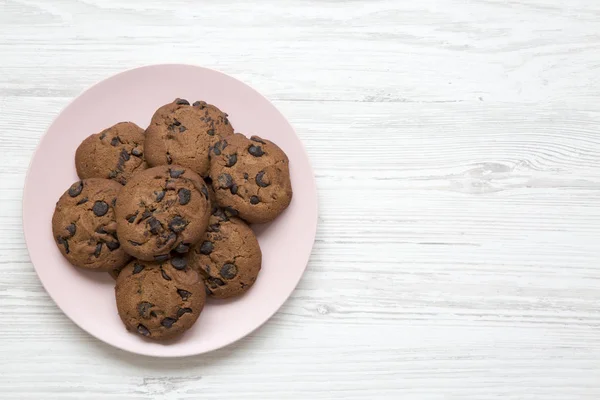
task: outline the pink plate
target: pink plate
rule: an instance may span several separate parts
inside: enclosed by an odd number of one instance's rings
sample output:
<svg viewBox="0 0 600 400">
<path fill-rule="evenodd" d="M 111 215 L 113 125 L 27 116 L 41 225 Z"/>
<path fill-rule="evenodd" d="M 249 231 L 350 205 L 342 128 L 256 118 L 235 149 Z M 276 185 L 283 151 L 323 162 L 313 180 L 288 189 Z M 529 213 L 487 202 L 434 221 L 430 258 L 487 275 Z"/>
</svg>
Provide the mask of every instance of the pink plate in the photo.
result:
<svg viewBox="0 0 600 400">
<path fill-rule="evenodd" d="M 286 119 L 267 99 L 245 84 L 220 72 L 189 65 L 156 65 L 131 70 L 118 74 L 95 85 L 79 96 L 60 113 L 43 137 L 33 157 L 26 179 L 23 202 L 23 220 L 25 236 L 31 260 L 44 287 L 64 313 L 83 329 L 104 342 L 134 353 L 160 357 L 188 356 L 208 352 L 230 344 L 249 334 L 270 318 L 291 294 L 305 270 L 315 238 L 317 219 L 317 200 L 316 187 L 309 160 L 301 142 Z M 71 266 L 61 255 L 52 238 L 51 219 L 57 199 L 77 178 L 74 163 L 75 150 L 84 138 L 120 121 L 132 121 L 143 127 L 147 126 L 154 110 L 178 97 L 191 101 L 204 100 L 227 112 L 236 132 L 255 134 L 273 141 L 289 155 L 294 198 L 289 208 L 272 223 L 255 227 L 263 254 L 262 270 L 254 286 L 242 297 L 224 302 L 209 302 L 195 325 L 178 340 L 167 344 L 154 343 L 126 331 L 118 316 L 114 298 L 114 282 L 108 274 L 82 271 Z"/>
</svg>

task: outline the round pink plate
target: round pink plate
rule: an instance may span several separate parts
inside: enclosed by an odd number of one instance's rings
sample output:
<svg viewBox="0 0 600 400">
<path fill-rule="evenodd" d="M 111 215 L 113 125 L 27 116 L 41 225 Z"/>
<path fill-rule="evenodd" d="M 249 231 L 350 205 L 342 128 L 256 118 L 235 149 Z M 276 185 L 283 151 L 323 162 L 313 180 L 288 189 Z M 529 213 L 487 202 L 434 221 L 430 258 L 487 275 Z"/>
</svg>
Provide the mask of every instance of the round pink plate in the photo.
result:
<svg viewBox="0 0 600 400">
<path fill-rule="evenodd" d="M 230 344 L 249 334 L 270 318 L 291 294 L 305 270 L 315 238 L 317 222 L 317 200 L 316 187 L 309 160 L 301 142 L 282 114 L 265 98 L 246 84 L 217 71 L 189 65 L 154 65 L 126 71 L 102 81 L 81 94 L 60 113 L 43 137 L 33 157 L 26 179 L 23 202 L 23 220 L 25 237 L 31 260 L 44 287 L 64 313 L 83 329 L 104 342 L 129 352 L 160 357 L 181 357 L 208 352 Z M 142 127 L 147 127 L 154 110 L 178 97 L 191 101 L 204 100 L 215 105 L 228 114 L 235 131 L 248 135 L 255 134 L 273 141 L 283 149 L 289 157 L 294 197 L 289 208 L 272 223 L 253 227 L 257 234 L 263 255 L 262 270 L 255 284 L 244 296 L 228 301 L 209 301 L 196 324 L 178 340 L 165 344 L 152 342 L 126 331 L 118 316 L 114 296 L 114 282 L 108 274 L 83 271 L 71 266 L 61 255 L 52 238 L 51 219 L 57 199 L 77 178 L 74 162 L 75 150 L 83 139 L 121 121 L 132 121 Z"/>
</svg>

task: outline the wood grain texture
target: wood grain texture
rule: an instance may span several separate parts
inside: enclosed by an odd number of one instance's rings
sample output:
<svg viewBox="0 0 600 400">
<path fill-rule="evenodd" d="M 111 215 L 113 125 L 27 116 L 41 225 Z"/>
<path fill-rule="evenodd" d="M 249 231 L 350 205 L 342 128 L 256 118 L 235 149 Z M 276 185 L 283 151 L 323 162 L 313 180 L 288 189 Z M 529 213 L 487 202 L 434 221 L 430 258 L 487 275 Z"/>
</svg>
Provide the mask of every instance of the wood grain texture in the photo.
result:
<svg viewBox="0 0 600 400">
<path fill-rule="evenodd" d="M 497 399 L 599 399 L 600 393 L 600 84 L 600 2 L 593 0 L 380 0 L 358 1 L 276 0 L 202 2 L 151 0 L 0 0 L 0 147 L 4 159 L 0 167 L 0 399 Z M 126 354 L 93 339 L 68 320 L 45 293 L 29 261 L 21 229 L 21 198 L 26 169 L 37 142 L 56 114 L 84 88 L 125 68 L 164 62 L 186 62 L 216 68 L 250 84 L 274 102 L 295 127 L 306 146 L 314 166 L 320 197 L 320 220 L 317 239 L 307 273 L 288 302 L 265 326 L 237 344 L 203 356 L 177 360 L 158 360 Z"/>
</svg>

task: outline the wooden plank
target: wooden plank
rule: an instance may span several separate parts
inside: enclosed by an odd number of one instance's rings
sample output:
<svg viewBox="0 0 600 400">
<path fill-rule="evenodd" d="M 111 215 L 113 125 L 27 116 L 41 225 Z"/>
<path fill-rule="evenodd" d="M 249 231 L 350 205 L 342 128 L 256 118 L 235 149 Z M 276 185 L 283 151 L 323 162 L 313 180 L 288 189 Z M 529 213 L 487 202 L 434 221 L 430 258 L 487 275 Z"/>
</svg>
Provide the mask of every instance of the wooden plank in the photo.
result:
<svg viewBox="0 0 600 400">
<path fill-rule="evenodd" d="M 4 159 L 0 171 L 0 317 L 0 399 L 222 399 L 592 399 L 600 397 L 598 359 L 600 355 L 600 268 L 600 220 L 599 49 L 600 4 L 591 0 L 547 0 L 297 1 L 226 1 L 207 3 L 178 1 L 0 0 L 0 146 Z M 126 354 L 97 341 L 71 323 L 46 295 L 29 261 L 21 229 L 21 198 L 25 173 L 38 140 L 57 113 L 78 93 L 95 82 L 123 69 L 159 62 L 187 62 L 219 69 L 247 82 L 272 99 L 299 132 L 312 161 L 319 189 L 320 219 L 316 243 L 306 275 L 285 306 L 262 328 L 234 345 L 198 358 L 158 360 Z"/>
</svg>

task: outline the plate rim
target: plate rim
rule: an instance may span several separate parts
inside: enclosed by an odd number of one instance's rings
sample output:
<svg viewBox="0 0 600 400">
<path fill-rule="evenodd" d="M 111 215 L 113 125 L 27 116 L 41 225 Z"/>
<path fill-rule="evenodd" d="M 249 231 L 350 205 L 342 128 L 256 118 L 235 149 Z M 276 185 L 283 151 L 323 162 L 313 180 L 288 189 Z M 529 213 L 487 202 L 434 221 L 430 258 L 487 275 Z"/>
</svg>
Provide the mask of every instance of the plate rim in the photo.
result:
<svg viewBox="0 0 600 400">
<path fill-rule="evenodd" d="M 288 300 L 297 288 L 307 269 L 314 249 L 319 218 L 319 199 L 314 170 L 310 157 L 302 140 L 291 123 L 275 104 L 251 85 L 235 77 L 215 69 L 194 64 L 184 63 L 160 63 L 158 64 L 147 64 L 126 69 L 109 75 L 97 81 L 74 96 L 63 106 L 46 127 L 31 155 L 24 179 L 21 202 L 21 223 L 25 244 L 31 265 L 32 265 L 38 279 L 47 294 L 62 313 L 78 328 L 101 342 L 117 349 L 125 351 L 130 354 L 156 358 L 184 358 L 198 356 L 218 350 L 229 346 L 248 336 L 260 328 L 275 315 Z M 55 299 L 40 276 L 37 268 L 31 257 L 31 247 L 27 232 L 27 219 L 25 211 L 25 200 L 29 185 L 29 181 L 32 165 L 50 129 L 56 122 L 60 116 L 82 96 L 108 80 L 138 70 L 171 67 L 183 67 L 198 69 L 221 75 L 227 78 L 232 79 L 246 86 L 271 105 L 283 118 L 293 133 L 297 138 L 302 152 L 308 162 L 308 169 L 312 178 L 310 182 L 314 193 L 314 201 L 315 217 L 310 226 L 310 230 L 312 238 L 310 245 L 310 252 L 298 278 L 292 289 L 256 326 L 249 330 L 225 343 L 200 351 L 185 352 L 172 354 L 143 352 L 128 348 L 117 343 L 108 342 L 91 331 L 86 329 L 70 316 Z"/>
</svg>

